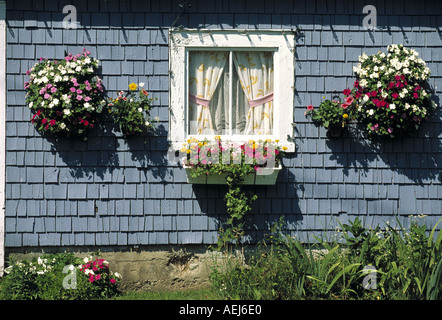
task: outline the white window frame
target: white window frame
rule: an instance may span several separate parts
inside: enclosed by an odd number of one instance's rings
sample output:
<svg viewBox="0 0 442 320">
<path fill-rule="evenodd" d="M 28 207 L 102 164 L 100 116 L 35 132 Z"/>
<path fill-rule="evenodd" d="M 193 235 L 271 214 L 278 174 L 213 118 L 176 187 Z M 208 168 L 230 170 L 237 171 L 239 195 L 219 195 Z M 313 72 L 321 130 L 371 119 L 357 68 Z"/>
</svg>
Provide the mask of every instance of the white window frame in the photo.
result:
<svg viewBox="0 0 442 320">
<path fill-rule="evenodd" d="M 169 34 L 170 106 L 169 129 L 169 139 L 174 150 L 179 150 L 189 137 L 213 139 L 215 135 L 188 135 L 188 120 L 187 116 L 188 102 L 187 80 L 188 76 L 188 52 L 196 50 L 203 50 L 238 51 L 242 50 L 265 51 L 274 51 L 274 58 L 274 126 L 272 135 L 250 135 L 236 136 L 221 135 L 221 139 L 239 142 L 251 140 L 279 139 L 279 145 L 287 147 L 287 152 L 295 152 L 295 146 L 293 136 L 294 84 L 294 70 L 295 36 L 293 30 L 249 30 L 191 29 L 170 29 Z"/>
</svg>

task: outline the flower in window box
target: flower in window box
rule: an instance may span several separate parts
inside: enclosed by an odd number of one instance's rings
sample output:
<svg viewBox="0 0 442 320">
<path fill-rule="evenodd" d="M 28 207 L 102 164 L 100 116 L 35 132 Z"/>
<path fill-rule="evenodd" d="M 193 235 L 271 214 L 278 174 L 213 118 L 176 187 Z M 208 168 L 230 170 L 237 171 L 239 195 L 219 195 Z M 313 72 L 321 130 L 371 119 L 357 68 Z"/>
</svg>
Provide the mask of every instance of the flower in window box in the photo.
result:
<svg viewBox="0 0 442 320">
<path fill-rule="evenodd" d="M 42 59 L 27 72 L 30 79 L 25 85 L 27 104 L 33 114 L 31 122 L 40 133 L 56 136 L 77 136 L 85 138 L 88 132 L 98 120 L 99 115 L 106 104 L 103 93 L 104 89 L 101 80 L 96 74 L 99 61 L 90 57 L 90 52 L 84 49 L 83 53 L 75 55 L 69 54 L 63 59 L 59 61 L 54 61 Z"/>
<path fill-rule="evenodd" d="M 188 139 L 180 150 L 183 155 L 181 163 L 186 169 L 193 183 L 205 183 L 206 179 L 201 180 L 202 177 L 222 177 L 215 183 L 225 184 L 227 176 L 244 181 L 247 184 L 254 184 L 256 180 L 255 176 L 262 176 L 274 174 L 274 179 L 268 184 L 274 184 L 278 173 L 281 167 L 281 161 L 287 147 L 281 146 L 275 141 L 269 139 L 264 141 L 261 140 L 257 141 L 251 140 L 245 143 L 238 143 L 227 141 L 222 141 L 218 135 L 215 140 L 211 141 L 206 139 L 201 141 L 195 138 Z M 254 174 L 252 181 L 247 180 L 251 174 Z M 267 184 L 265 181 L 261 184 Z"/>
<path fill-rule="evenodd" d="M 129 136 L 142 133 L 147 129 L 153 129 L 152 119 L 150 119 L 150 113 L 153 103 L 154 98 L 150 97 L 148 92 L 143 88 L 144 83 L 137 84 L 132 83 L 128 85 L 129 90 L 125 93 L 124 91 L 119 91 L 117 98 L 113 100 L 109 100 L 109 111 L 115 122 L 119 127 L 125 136 Z"/>
</svg>

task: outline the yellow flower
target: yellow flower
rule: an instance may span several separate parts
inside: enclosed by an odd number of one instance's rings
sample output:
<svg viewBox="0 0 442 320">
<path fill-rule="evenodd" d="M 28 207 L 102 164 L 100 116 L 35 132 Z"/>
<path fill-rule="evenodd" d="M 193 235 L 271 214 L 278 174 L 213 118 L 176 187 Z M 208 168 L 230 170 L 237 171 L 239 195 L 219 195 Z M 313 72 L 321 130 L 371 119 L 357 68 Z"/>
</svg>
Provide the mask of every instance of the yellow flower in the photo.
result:
<svg viewBox="0 0 442 320">
<path fill-rule="evenodd" d="M 216 141 L 217 140 L 221 140 L 221 137 L 218 135 L 214 137 Z"/>
<path fill-rule="evenodd" d="M 276 139 L 275 142 L 277 143 L 281 140 L 278 139 Z"/>
<path fill-rule="evenodd" d="M 346 114 L 343 114 L 343 118 L 348 118 L 348 114 L 344 113 Z"/>
<path fill-rule="evenodd" d="M 284 146 L 285 147 L 282 147 L 283 150 L 287 150 L 288 148 Z"/>
<path fill-rule="evenodd" d="M 136 90 L 138 86 L 136 85 L 138 84 L 132 83 L 130 84 L 129 85 L 129 89 L 132 91 Z"/>
<path fill-rule="evenodd" d="M 181 148 L 180 151 L 182 152 L 186 152 L 187 149 L 185 148 Z"/>
</svg>

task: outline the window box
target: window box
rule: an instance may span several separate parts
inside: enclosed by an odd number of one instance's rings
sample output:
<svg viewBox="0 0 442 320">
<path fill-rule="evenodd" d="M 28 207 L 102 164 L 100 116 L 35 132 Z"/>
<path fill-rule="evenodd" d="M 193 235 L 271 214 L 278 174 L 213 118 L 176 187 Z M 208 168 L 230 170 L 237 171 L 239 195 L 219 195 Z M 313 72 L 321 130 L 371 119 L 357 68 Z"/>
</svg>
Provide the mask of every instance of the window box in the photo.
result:
<svg viewBox="0 0 442 320">
<path fill-rule="evenodd" d="M 252 173 L 248 174 L 245 179 L 245 185 L 275 185 L 278 175 L 282 168 L 281 164 L 279 167 L 273 168 L 262 168 L 261 174 Z M 196 178 L 191 177 L 191 167 L 187 166 L 183 166 L 186 171 L 187 178 L 187 182 L 191 184 L 199 184 L 226 185 L 226 180 L 227 174 L 214 175 L 204 176 L 200 176 Z"/>
</svg>

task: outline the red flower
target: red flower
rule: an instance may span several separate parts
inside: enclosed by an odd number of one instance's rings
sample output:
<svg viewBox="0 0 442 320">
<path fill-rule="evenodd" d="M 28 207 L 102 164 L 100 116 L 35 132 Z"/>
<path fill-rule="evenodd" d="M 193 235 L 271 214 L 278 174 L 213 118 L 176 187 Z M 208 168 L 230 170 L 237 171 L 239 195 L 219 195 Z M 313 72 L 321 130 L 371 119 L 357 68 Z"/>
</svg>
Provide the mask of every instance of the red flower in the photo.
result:
<svg viewBox="0 0 442 320">
<path fill-rule="evenodd" d="M 392 82 L 390 82 L 389 86 L 388 84 L 388 89 L 391 89 L 396 85 Z"/>
<path fill-rule="evenodd" d="M 419 94 L 416 92 L 414 92 L 413 95 L 414 98 L 417 99 L 419 98 Z"/>
<path fill-rule="evenodd" d="M 416 92 L 422 88 L 420 86 L 416 86 L 414 89 L 415 93 Z"/>
<path fill-rule="evenodd" d="M 112 278 L 111 277 L 110 281 L 112 284 L 116 282 L 116 280 Z"/>
<path fill-rule="evenodd" d="M 56 121 L 55 119 L 51 119 L 49 123 L 51 124 L 49 125 L 53 125 L 51 126 L 55 125 Z"/>
<path fill-rule="evenodd" d="M 393 93 L 392 95 L 393 99 L 397 99 L 399 95 L 397 94 L 399 93 Z"/>
<path fill-rule="evenodd" d="M 377 91 L 373 91 L 371 93 L 370 91 L 370 95 L 373 97 L 376 97 L 377 93 Z"/>
<path fill-rule="evenodd" d="M 42 124 L 46 124 L 47 120 L 48 119 L 44 118 L 42 120 Z"/>
<path fill-rule="evenodd" d="M 344 95 L 349 96 L 351 94 L 351 90 L 349 89 L 344 89 L 343 92 Z"/>
<path fill-rule="evenodd" d="M 308 107 L 307 105 L 307 109 L 310 111 L 314 109 L 313 105 L 309 105 Z"/>
<path fill-rule="evenodd" d="M 83 123 L 86 127 L 87 126 L 89 125 L 89 122 L 86 120 L 84 120 Z"/>
<path fill-rule="evenodd" d="M 396 81 L 400 81 L 401 80 L 401 76 L 397 75 L 396 74 L 395 79 Z"/>
</svg>

